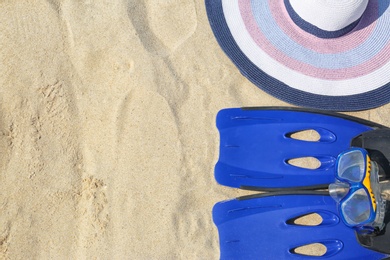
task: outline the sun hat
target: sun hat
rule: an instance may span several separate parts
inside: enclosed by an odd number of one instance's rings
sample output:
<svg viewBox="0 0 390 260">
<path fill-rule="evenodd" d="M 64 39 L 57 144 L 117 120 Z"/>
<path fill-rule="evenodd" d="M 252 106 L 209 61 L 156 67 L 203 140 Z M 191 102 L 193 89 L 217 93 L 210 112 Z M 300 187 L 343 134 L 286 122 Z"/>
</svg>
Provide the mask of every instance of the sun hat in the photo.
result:
<svg viewBox="0 0 390 260">
<path fill-rule="evenodd" d="M 244 75 L 254 84 L 268 93 L 282 100 L 295 105 L 327 110 L 350 111 L 369 109 L 383 105 L 390 101 L 390 0 L 206 0 L 206 8 L 209 21 L 214 34 L 220 46 Z"/>
</svg>

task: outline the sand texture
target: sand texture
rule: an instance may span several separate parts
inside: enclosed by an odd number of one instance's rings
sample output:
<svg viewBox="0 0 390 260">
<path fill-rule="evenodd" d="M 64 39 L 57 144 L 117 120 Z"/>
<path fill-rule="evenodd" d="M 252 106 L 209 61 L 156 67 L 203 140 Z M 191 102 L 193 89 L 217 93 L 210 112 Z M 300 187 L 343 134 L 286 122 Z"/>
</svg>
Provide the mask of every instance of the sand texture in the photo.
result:
<svg viewBox="0 0 390 260">
<path fill-rule="evenodd" d="M 248 193 L 216 185 L 213 175 L 213 168 L 218 156 L 218 132 L 215 126 L 215 114 L 224 107 L 288 105 L 264 93 L 242 76 L 219 47 L 210 29 L 203 1 L 187 0 L 127 0 L 94 1 L 58 0 L 14 1 L 2 0 L 0 6 L 0 259 L 219 259 L 218 233 L 211 220 L 211 209 L 216 202 Z M 351 114 L 390 126 L 390 105 L 378 109 Z"/>
</svg>

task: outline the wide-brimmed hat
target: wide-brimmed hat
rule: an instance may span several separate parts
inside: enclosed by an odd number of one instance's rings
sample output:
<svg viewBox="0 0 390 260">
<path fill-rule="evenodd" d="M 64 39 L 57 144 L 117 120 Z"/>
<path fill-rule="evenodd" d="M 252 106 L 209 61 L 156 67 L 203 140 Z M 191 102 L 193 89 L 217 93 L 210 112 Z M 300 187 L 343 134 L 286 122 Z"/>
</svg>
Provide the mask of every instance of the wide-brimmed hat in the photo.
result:
<svg viewBox="0 0 390 260">
<path fill-rule="evenodd" d="M 362 110 L 377 107 L 390 102 L 390 0 L 206 0 L 206 7 L 210 24 L 220 46 L 245 76 L 256 85 L 268 93 L 282 100 L 296 105 L 322 109 L 343 111 Z"/>
</svg>

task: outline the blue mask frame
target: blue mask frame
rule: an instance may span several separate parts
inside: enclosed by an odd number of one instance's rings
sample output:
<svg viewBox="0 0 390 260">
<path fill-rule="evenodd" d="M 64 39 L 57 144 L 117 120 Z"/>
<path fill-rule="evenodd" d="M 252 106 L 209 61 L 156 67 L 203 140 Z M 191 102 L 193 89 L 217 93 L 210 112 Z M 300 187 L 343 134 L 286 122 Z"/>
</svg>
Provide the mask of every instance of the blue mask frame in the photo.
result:
<svg viewBox="0 0 390 260">
<path fill-rule="evenodd" d="M 336 163 L 336 183 L 330 185 L 329 188 L 331 196 L 338 202 L 338 209 L 343 222 L 348 226 L 355 229 L 361 233 L 373 233 L 377 228 L 374 223 L 377 216 L 377 199 L 375 194 L 379 194 L 372 189 L 380 186 L 372 185 L 372 183 L 379 183 L 378 174 L 376 163 L 371 161 L 369 156 L 366 150 L 361 148 L 353 148 L 341 153 L 338 157 Z"/>
</svg>

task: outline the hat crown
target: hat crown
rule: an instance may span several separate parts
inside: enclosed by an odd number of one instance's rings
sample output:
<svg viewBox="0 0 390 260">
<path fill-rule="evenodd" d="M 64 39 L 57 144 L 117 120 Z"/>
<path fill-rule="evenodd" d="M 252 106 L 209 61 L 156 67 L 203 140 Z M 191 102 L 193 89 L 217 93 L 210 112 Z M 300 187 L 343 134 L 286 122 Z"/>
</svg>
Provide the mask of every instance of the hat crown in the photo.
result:
<svg viewBox="0 0 390 260">
<path fill-rule="evenodd" d="M 301 19 L 315 27 L 319 28 L 321 30 L 328 31 L 330 32 L 343 30 L 360 19 L 367 7 L 369 0 L 285 0 L 285 1 Z"/>
</svg>

